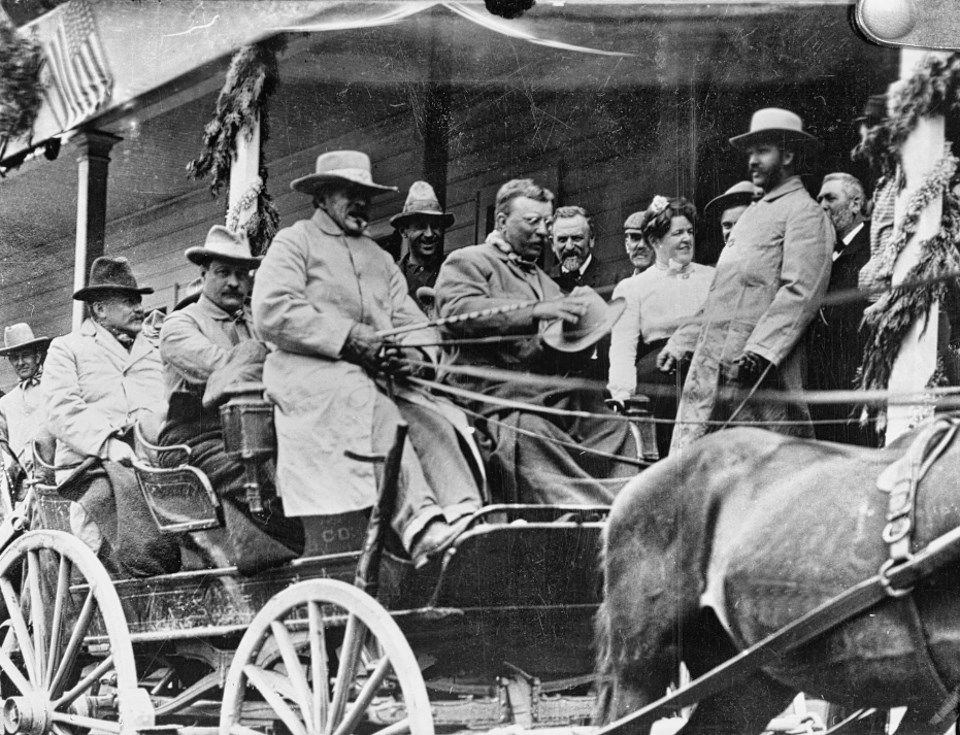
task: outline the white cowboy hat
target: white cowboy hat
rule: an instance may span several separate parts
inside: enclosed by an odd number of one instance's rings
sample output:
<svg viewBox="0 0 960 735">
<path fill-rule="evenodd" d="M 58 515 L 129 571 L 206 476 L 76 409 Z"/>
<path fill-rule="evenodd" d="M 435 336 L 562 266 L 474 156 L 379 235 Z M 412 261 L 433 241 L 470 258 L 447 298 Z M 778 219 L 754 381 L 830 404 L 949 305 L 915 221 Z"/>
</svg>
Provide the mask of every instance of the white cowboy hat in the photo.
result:
<svg viewBox="0 0 960 735">
<path fill-rule="evenodd" d="M 0 351 L 0 355 L 6 355 L 14 352 L 31 349 L 44 350 L 49 344 L 52 338 L 46 337 L 35 337 L 31 327 L 25 323 L 19 323 L 5 327 L 3 336 L 4 346 Z"/>
<path fill-rule="evenodd" d="M 791 111 L 780 108 L 764 108 L 755 112 L 751 119 L 750 130 L 746 133 L 730 138 L 729 142 L 737 148 L 744 149 L 760 140 L 779 139 L 796 143 L 812 144 L 817 142 L 816 138 L 803 130 L 802 121 L 800 117 Z"/>
<path fill-rule="evenodd" d="M 197 265 L 205 265 L 209 260 L 214 259 L 245 265 L 252 269 L 259 267 L 263 257 L 252 256 L 249 241 L 245 231 L 235 232 L 222 225 L 214 225 L 208 232 L 204 245 L 191 247 L 185 251 L 186 258 Z"/>
<path fill-rule="evenodd" d="M 314 173 L 295 179 L 290 185 L 291 189 L 303 193 L 312 194 L 318 185 L 337 181 L 358 185 L 374 192 L 387 191 L 398 191 L 397 187 L 381 185 L 373 182 L 369 155 L 358 151 L 344 150 L 321 154 L 316 160 Z"/>
<path fill-rule="evenodd" d="M 576 294 L 587 297 L 587 311 L 575 325 L 559 319 L 548 324 L 542 334 L 543 342 L 553 349 L 562 352 L 580 352 L 592 346 L 610 332 L 614 324 L 621 316 L 626 306 L 625 298 L 617 298 L 607 304 L 599 294 L 591 288 L 584 286 L 584 292 Z"/>
<path fill-rule="evenodd" d="M 448 228 L 454 223 L 455 217 L 452 213 L 444 212 L 433 188 L 427 181 L 415 181 L 410 188 L 402 211 L 390 218 L 390 223 L 395 229 L 399 229 L 407 219 L 416 215 L 427 216 L 440 219 L 443 227 Z"/>
<path fill-rule="evenodd" d="M 717 206 L 721 212 L 731 207 L 743 204 L 749 204 L 756 199 L 762 196 L 762 190 L 749 181 L 740 181 L 730 187 L 722 194 L 709 201 L 704 208 L 705 213 Z"/>
</svg>

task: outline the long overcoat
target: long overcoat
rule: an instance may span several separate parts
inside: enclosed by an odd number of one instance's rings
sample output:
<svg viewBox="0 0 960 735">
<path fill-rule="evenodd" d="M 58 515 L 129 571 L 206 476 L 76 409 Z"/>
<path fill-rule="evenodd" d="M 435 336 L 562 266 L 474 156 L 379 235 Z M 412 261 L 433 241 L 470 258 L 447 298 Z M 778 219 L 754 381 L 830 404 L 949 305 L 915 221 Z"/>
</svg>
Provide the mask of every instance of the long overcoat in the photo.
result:
<svg viewBox="0 0 960 735">
<path fill-rule="evenodd" d="M 75 332 L 54 339 L 50 344 L 41 383 L 47 394 L 47 416 L 51 433 L 57 438 L 56 465 L 75 464 L 87 456 L 106 457 L 104 442 L 118 429 L 127 428 L 147 410 L 162 420 L 166 413 L 166 409 L 159 350 L 139 333 L 129 353 L 108 331 L 87 318 Z"/>
<path fill-rule="evenodd" d="M 369 237 L 348 235 L 320 208 L 310 217 L 278 232 L 257 272 L 252 301 L 254 323 L 261 337 L 278 348 L 267 357 L 263 374 L 268 396 L 277 405 L 276 424 L 278 443 L 278 488 L 287 515 L 338 514 L 371 506 L 377 497 L 373 465 L 344 457 L 344 450 L 370 453 L 376 384 L 361 367 L 340 358 L 350 329 L 359 321 L 379 331 L 426 321 L 426 317 L 407 293 L 406 280 L 388 253 Z M 399 342 L 437 343 L 440 335 L 428 327 L 396 338 Z"/>
<path fill-rule="evenodd" d="M 816 312 L 828 285 L 835 234 L 828 217 L 805 190 L 799 176 L 792 176 L 750 206 L 739 219 L 720 257 L 706 303 L 693 322 L 676 331 L 671 338 L 671 345 L 694 353 L 681 398 L 671 446 L 671 454 L 714 428 L 705 423 L 714 418 L 724 371 L 746 350 L 757 354 L 774 364 L 777 387 L 788 390 L 802 390 L 805 357 L 801 338 Z M 738 419 L 807 421 L 806 427 L 779 426 L 785 433 L 811 433 L 806 405 L 788 407 L 776 406 L 740 412 Z"/>
</svg>

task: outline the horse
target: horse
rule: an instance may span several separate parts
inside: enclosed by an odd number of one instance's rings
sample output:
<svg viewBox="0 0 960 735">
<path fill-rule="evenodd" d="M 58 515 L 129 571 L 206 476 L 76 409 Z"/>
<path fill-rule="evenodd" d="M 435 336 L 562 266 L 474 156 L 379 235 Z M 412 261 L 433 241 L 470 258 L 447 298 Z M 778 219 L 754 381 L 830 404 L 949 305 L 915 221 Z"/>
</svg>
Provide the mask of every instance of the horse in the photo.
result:
<svg viewBox="0 0 960 735">
<path fill-rule="evenodd" d="M 663 696 L 682 660 L 696 678 L 834 596 L 876 574 L 889 555 L 881 535 L 887 520 L 889 495 L 877 489 L 877 477 L 908 450 L 916 431 L 881 450 L 805 440 L 747 427 L 718 432 L 650 467 L 628 483 L 614 501 L 603 541 L 604 598 L 596 618 L 598 690 L 596 721 L 605 725 Z M 908 596 L 890 597 L 751 674 L 724 691 L 698 702 L 682 733 L 759 733 L 800 691 L 846 707 L 909 707 L 902 731 L 943 734 L 954 719 L 960 673 L 960 578 L 950 565 L 922 579 Z M 952 441 L 926 473 L 917 491 L 913 544 L 914 550 L 960 525 L 960 442 Z"/>
</svg>

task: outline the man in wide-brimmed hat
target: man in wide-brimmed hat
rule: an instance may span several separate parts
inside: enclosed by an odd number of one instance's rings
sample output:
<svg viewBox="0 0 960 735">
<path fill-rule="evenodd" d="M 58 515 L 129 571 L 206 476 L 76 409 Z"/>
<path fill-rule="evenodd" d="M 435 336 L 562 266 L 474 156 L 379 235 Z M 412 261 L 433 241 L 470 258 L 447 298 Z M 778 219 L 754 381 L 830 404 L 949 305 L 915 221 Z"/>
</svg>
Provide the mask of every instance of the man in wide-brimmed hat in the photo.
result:
<svg viewBox="0 0 960 735">
<path fill-rule="evenodd" d="M 740 181 L 730 187 L 722 194 L 709 201 L 704 209 L 704 214 L 709 216 L 719 212 L 719 218 L 724 245 L 728 242 L 730 235 L 734 226 L 751 203 L 763 195 L 763 190 L 756 186 L 750 181 Z"/>
<path fill-rule="evenodd" d="M 369 156 L 357 151 L 335 151 L 318 156 L 314 173 L 294 180 L 291 188 L 311 196 L 316 210 L 312 216 L 278 232 L 259 270 L 253 292 L 253 315 L 260 336 L 278 346 L 266 359 L 263 378 L 270 398 L 277 404 L 278 488 L 287 516 L 340 514 L 371 507 L 377 499 L 374 467 L 344 456 L 344 451 L 385 453 L 392 443 L 398 421 L 409 423 L 409 439 L 403 455 L 398 502 L 392 525 L 417 566 L 423 566 L 438 555 L 481 503 L 480 489 L 460 446 L 454 421 L 466 432 L 467 424 L 462 412 L 398 384 L 388 397 L 383 371 L 397 363 L 386 359 L 384 331 L 426 323 L 426 317 L 408 293 L 407 285 L 397 263 L 365 233 L 371 196 L 396 189 L 373 182 Z M 439 333 L 427 327 L 390 338 L 390 344 L 438 343 Z M 437 348 L 410 349 L 406 354 L 420 360 L 437 357 Z"/>
<path fill-rule="evenodd" d="M 816 139 L 803 129 L 801 117 L 782 108 L 765 108 L 753 113 L 749 131 L 730 139 L 731 144 L 746 154 L 752 183 L 763 190 L 763 196 L 741 216 L 720 256 L 707 301 L 693 322 L 676 330 L 658 357 L 658 365 L 667 372 L 693 352 L 678 411 L 671 447 L 671 454 L 731 419 L 760 422 L 781 433 L 813 437 L 808 407 L 802 402 L 790 404 L 745 400 L 756 386 L 784 390 L 803 389 L 804 350 L 802 337 L 827 288 L 835 237 L 831 221 L 804 188 L 798 173 L 799 155 L 816 145 Z M 741 388 L 744 393 L 729 400 L 720 400 L 720 390 L 725 385 Z"/>
<path fill-rule="evenodd" d="M 200 288 L 196 299 L 186 299 L 164 321 L 159 340 L 169 411 L 158 442 L 163 445 L 186 445 L 192 447 L 191 463 L 206 474 L 222 501 L 227 529 L 194 534 L 194 539 L 209 556 L 224 553 L 227 563 L 246 573 L 298 556 L 304 547 L 301 522 L 284 518 L 276 498 L 272 472 L 263 467 L 259 473 L 265 513 L 251 514 L 244 495 L 244 463 L 236 456 L 227 456 L 217 400 L 204 402 L 204 391 L 214 373 L 237 383 L 260 379 L 267 350 L 255 333 L 247 301 L 253 285 L 253 274 L 263 259 L 252 255 L 247 235 L 216 224 L 209 231 L 202 246 L 189 247 L 185 252 L 186 259 L 200 267 Z"/>
<path fill-rule="evenodd" d="M 52 340 L 44 367 L 43 385 L 48 395 L 48 425 L 57 442 L 56 465 L 82 464 L 83 473 L 59 472 L 57 482 L 69 479 L 69 490 L 60 491 L 71 499 L 80 499 L 71 514 L 71 527 L 116 570 L 132 574 L 155 574 L 179 569 L 179 553 L 175 540 L 160 537 L 145 507 L 131 464 L 134 457 L 132 427 L 136 421 L 156 423 L 166 412 L 159 350 L 142 335 L 142 295 L 154 293 L 152 287 L 140 287 L 126 258 L 98 257 L 92 264 L 87 286 L 74 293 L 74 299 L 86 302 L 90 314 L 73 333 Z"/>
<path fill-rule="evenodd" d="M 564 295 L 559 285 L 537 266 L 537 260 L 550 242 L 550 226 L 553 216 L 553 194 L 530 179 L 515 179 L 504 184 L 498 191 L 495 205 L 495 228 L 482 243 L 453 251 L 442 265 L 435 289 L 441 317 L 456 317 L 506 306 L 525 307 L 447 324 L 446 330 L 466 342 L 457 348 L 455 362 L 482 370 L 480 375 L 451 374 L 450 380 L 473 392 L 492 396 L 495 402 L 475 400 L 470 409 L 491 419 L 482 423 L 489 464 L 500 499 L 510 502 L 608 504 L 629 476 L 635 474 L 635 465 L 608 459 L 612 456 L 636 459 L 636 450 L 626 424 L 595 416 L 573 418 L 573 414 L 546 414 L 536 409 L 537 404 L 593 414 L 606 412 L 602 390 L 566 390 L 555 380 L 524 381 L 482 376 L 483 369 L 512 370 L 519 374 L 564 375 L 582 370 L 600 340 L 609 333 L 625 304 L 609 305 L 589 287 L 581 286 Z M 501 342 L 486 341 L 502 336 Z"/>
<path fill-rule="evenodd" d="M 443 240 L 445 231 L 456 221 L 454 215 L 443 210 L 432 186 L 426 181 L 415 181 L 410 188 L 402 211 L 390 218 L 390 223 L 401 236 L 403 254 L 398 263 L 406 281 L 409 294 L 415 299 L 418 288 L 434 286 L 443 258 Z"/>
<path fill-rule="evenodd" d="M 18 378 L 17 386 L 0 398 L 0 442 L 6 443 L 23 468 L 28 470 L 33 466 L 32 442 L 45 427 L 45 392 L 42 388 L 41 381 L 44 361 L 50 341 L 50 337 L 35 337 L 29 324 L 19 323 L 4 328 L 3 347 L 0 351 L 0 356 L 6 356 Z"/>
</svg>

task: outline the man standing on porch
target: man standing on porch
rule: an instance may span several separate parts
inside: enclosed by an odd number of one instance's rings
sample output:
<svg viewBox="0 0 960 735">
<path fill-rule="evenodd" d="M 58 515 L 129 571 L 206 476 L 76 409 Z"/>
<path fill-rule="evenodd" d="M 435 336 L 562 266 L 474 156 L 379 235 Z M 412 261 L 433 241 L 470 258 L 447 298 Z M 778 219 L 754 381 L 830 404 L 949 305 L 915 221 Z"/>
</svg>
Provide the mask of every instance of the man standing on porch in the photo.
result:
<svg viewBox="0 0 960 735">
<path fill-rule="evenodd" d="M 747 154 L 751 182 L 763 190 L 763 197 L 743 213 L 721 254 L 706 303 L 691 323 L 677 330 L 657 358 L 661 370 L 669 371 L 692 352 L 692 364 L 684 385 L 670 450 L 672 455 L 705 434 L 732 420 L 759 422 L 770 429 L 795 436 L 814 437 L 809 411 L 805 403 L 779 403 L 749 399 L 756 387 L 785 390 L 802 390 L 804 360 L 802 336 L 817 310 L 828 285 L 835 235 L 829 218 L 804 188 L 799 175 L 800 154 L 810 149 L 817 139 L 803 130 L 801 118 L 788 110 L 767 107 L 754 113 L 749 132 L 730 139 L 731 144 Z M 728 385 L 743 389 L 728 400 L 720 400 L 721 389 Z"/>
</svg>

